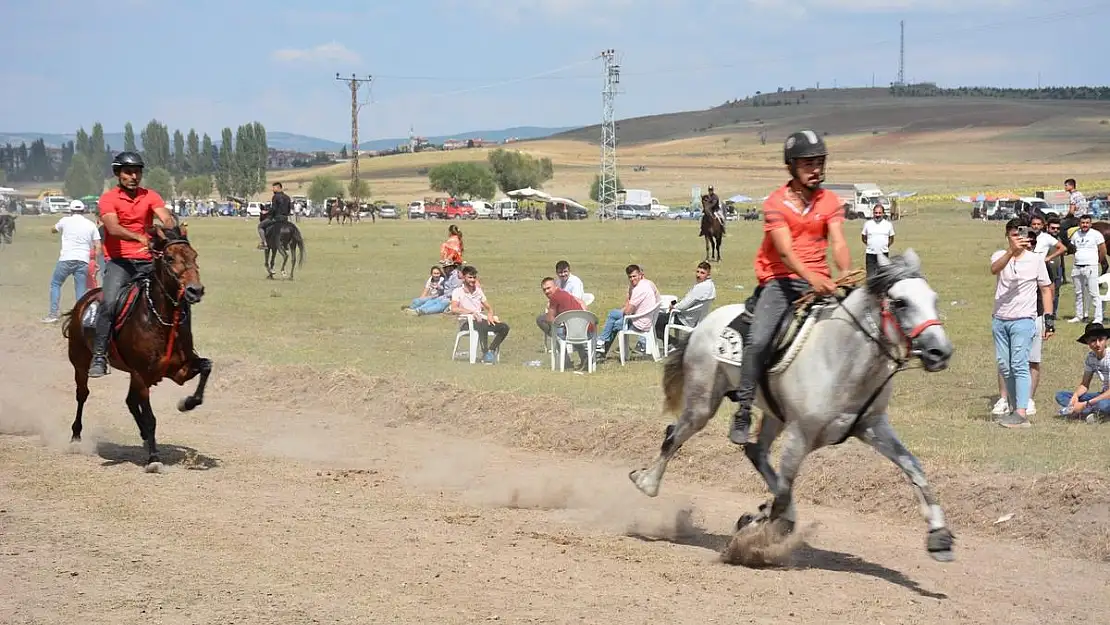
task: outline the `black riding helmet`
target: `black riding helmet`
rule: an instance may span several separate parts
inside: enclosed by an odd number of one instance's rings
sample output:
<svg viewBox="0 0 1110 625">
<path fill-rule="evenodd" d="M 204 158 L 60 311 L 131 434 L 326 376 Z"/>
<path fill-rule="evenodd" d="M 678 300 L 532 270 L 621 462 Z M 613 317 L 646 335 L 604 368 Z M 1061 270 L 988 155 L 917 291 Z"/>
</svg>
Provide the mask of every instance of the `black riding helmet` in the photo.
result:
<svg viewBox="0 0 1110 625">
<path fill-rule="evenodd" d="M 118 175 L 121 168 L 125 166 L 137 167 L 143 170 L 144 164 L 141 156 L 137 153 L 129 151 L 125 151 L 116 155 L 112 163 L 112 170 L 114 175 Z"/>
<path fill-rule="evenodd" d="M 792 176 L 796 176 L 796 170 L 793 162 L 798 159 L 806 158 L 827 157 L 828 151 L 825 142 L 817 133 L 811 130 L 801 130 L 793 133 L 787 138 L 784 144 L 784 163 L 789 166 L 789 170 Z M 821 177 L 821 183 L 825 178 L 825 168 L 822 168 Z"/>
</svg>

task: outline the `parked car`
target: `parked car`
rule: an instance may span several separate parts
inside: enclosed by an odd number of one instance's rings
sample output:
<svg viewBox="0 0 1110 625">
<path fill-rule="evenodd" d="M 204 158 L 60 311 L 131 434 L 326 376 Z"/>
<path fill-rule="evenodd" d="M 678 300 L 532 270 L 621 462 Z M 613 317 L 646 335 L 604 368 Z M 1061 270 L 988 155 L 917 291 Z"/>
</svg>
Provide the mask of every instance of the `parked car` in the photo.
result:
<svg viewBox="0 0 1110 625">
<path fill-rule="evenodd" d="M 378 217 L 385 219 L 398 219 L 399 215 L 397 207 L 392 204 L 384 204 L 378 207 Z"/>
</svg>

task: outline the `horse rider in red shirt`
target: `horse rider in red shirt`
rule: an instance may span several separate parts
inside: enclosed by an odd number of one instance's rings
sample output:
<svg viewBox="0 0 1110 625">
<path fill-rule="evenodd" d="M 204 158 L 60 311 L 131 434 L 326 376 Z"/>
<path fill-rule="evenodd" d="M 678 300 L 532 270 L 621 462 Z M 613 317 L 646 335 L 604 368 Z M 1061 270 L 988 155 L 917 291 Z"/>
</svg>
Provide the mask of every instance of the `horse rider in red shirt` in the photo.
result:
<svg viewBox="0 0 1110 625">
<path fill-rule="evenodd" d="M 797 299 L 810 289 L 820 296 L 833 294 L 837 287 L 831 277 L 827 259 L 830 244 L 839 275 L 850 271 L 850 253 L 843 231 L 844 212 L 837 194 L 822 188 L 828 151 L 822 138 L 809 129 L 790 134 L 784 145 L 784 161 L 791 177 L 790 181 L 770 195 L 764 203 L 764 238 L 755 260 L 755 269 L 760 291 L 744 348 L 739 386 L 728 395 L 739 404 L 731 425 L 729 438 L 735 445 L 747 444 L 756 387 L 764 372 L 767 357 L 782 320 Z"/>
<path fill-rule="evenodd" d="M 153 260 L 147 229 L 153 226 L 153 217 L 157 216 L 165 228 L 177 226 L 174 217 L 166 207 L 163 198 L 155 191 L 140 186 L 144 165 L 141 155 L 126 150 L 118 154 L 112 162 L 112 172 L 118 179 L 118 185 L 102 194 L 97 204 L 104 229 L 102 246 L 105 260 L 102 289 L 103 299 L 98 316 L 89 378 L 102 377 L 108 373 L 107 350 L 118 297 L 123 287 L 140 272 L 148 270 Z"/>
</svg>

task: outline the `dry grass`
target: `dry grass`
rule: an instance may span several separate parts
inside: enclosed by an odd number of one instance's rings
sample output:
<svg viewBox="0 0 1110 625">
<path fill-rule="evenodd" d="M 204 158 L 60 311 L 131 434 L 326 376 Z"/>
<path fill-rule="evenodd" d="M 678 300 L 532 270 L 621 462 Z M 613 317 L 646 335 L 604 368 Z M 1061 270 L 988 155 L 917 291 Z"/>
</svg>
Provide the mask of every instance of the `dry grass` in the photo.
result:
<svg viewBox="0 0 1110 625">
<path fill-rule="evenodd" d="M 1067 127 L 1066 132 L 1053 123 L 1020 128 L 977 128 L 873 135 L 869 132 L 830 137 L 830 181 L 874 181 L 887 190 L 914 190 L 923 193 L 948 192 L 971 193 L 986 189 L 1038 186 L 1058 188 L 1066 176 L 1088 181 L 1110 178 L 1103 151 L 1110 150 L 1110 130 L 1090 118 Z M 782 182 L 781 148 L 777 139 L 761 146 L 753 130 L 722 130 L 715 134 L 621 147 L 618 151 L 621 180 L 628 188 L 648 188 L 662 201 L 675 206 L 689 201 L 691 186 L 714 184 L 724 198 L 739 193 L 760 198 Z M 371 181 L 374 197 L 402 203 L 433 194 L 421 169 L 456 160 L 485 160 L 490 149 L 446 151 L 361 159 L 360 174 Z M 518 143 L 512 147 L 540 157 L 549 156 L 555 164 L 555 177 L 543 187 L 551 193 L 585 202 L 599 161 L 598 145 L 570 139 L 550 139 Z M 349 163 L 307 170 L 271 172 L 271 179 L 284 181 L 288 192 L 305 193 L 312 177 L 321 173 L 349 179 Z M 647 166 L 647 171 L 632 171 L 636 165 Z"/>
</svg>

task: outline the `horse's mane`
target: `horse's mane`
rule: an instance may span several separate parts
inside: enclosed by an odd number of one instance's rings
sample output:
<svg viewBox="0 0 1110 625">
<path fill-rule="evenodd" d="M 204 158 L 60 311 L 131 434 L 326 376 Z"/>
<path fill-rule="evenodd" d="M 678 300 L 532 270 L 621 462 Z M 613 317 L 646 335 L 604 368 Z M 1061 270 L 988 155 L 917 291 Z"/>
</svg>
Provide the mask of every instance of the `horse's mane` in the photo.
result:
<svg viewBox="0 0 1110 625">
<path fill-rule="evenodd" d="M 879 265 L 866 281 L 866 290 L 875 297 L 882 297 L 895 283 L 905 279 L 924 278 L 919 266 L 908 262 L 903 255 L 889 256 L 891 262 L 886 265 Z"/>
</svg>

